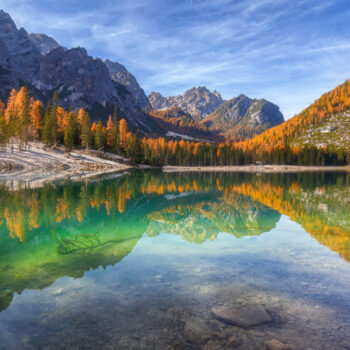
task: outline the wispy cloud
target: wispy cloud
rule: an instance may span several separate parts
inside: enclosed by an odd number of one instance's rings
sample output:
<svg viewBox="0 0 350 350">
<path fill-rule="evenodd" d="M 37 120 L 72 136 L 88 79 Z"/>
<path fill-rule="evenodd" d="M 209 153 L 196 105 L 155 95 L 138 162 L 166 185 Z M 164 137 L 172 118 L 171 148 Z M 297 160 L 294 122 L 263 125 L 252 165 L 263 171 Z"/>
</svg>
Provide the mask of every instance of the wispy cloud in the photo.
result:
<svg viewBox="0 0 350 350">
<path fill-rule="evenodd" d="M 39 0 L 34 2 L 27 0 L 0 0 L 0 7 L 9 12 L 18 25 L 32 32 L 43 32 L 52 36 L 65 47 L 84 46 L 91 55 L 115 60 L 125 65 L 136 77 L 146 92 L 157 90 L 165 95 L 178 94 L 193 86 L 205 85 L 212 89 L 218 89 L 225 98 L 230 98 L 242 92 L 253 97 L 263 97 L 279 104 L 286 117 L 292 116 L 313 101 L 321 93 L 330 89 L 350 77 L 350 27 L 348 23 L 350 4 L 347 0 L 331 0 L 321 3 L 317 0 L 294 1 L 290 0 L 147 0 L 122 1 L 106 0 L 102 2 L 91 0 Z"/>
</svg>

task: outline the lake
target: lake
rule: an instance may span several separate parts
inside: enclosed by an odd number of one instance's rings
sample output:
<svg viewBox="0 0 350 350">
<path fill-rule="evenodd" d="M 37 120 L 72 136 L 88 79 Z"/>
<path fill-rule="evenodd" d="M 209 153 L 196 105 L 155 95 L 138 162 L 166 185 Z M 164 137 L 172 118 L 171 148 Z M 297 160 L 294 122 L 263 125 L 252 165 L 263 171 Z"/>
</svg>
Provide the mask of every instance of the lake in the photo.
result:
<svg viewBox="0 0 350 350">
<path fill-rule="evenodd" d="M 57 182 L 35 189 L 10 190 L 7 185 L 0 185 L 0 349 L 260 349 L 264 347 L 274 349 L 288 344 L 291 349 L 350 349 L 350 174 L 340 173 L 265 174 L 214 173 L 163 173 L 159 171 L 138 171 L 124 174 L 116 174 L 78 182 Z"/>
</svg>

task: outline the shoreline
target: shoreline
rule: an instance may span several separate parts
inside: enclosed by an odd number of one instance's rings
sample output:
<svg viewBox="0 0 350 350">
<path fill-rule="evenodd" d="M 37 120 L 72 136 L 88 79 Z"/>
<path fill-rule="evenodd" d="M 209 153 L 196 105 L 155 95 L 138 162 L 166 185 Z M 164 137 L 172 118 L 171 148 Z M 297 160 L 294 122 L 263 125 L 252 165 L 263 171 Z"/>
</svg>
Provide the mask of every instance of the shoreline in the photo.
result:
<svg viewBox="0 0 350 350">
<path fill-rule="evenodd" d="M 7 148 L 0 152 L 0 183 L 13 190 L 24 188 L 34 188 L 41 187 L 47 183 L 70 179 L 76 181 L 93 177 L 100 175 L 121 172 L 133 168 L 132 164 L 127 164 L 126 160 L 122 158 L 113 157 L 107 153 L 105 155 L 106 159 L 101 158 L 102 155 L 91 152 L 87 153 L 81 150 L 75 150 L 71 152 L 65 152 L 61 148 L 51 149 L 38 142 L 30 142 L 25 149 L 21 149 L 18 144 L 14 144 L 11 149 Z"/>
<path fill-rule="evenodd" d="M 350 165 L 342 166 L 316 166 L 294 165 L 239 165 L 235 166 L 192 166 L 194 167 L 186 166 L 165 166 L 161 168 L 164 173 L 179 172 L 230 172 L 265 173 L 285 173 L 308 172 L 312 172 L 319 171 L 317 172 L 330 171 L 341 171 L 350 172 Z"/>
</svg>

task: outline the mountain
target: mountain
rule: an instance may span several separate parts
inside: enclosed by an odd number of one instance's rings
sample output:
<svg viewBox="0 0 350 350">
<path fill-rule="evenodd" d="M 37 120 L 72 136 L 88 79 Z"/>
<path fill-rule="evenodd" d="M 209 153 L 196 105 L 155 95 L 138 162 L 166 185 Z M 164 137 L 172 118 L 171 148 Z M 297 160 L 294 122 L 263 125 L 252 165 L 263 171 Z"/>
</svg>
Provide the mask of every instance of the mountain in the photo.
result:
<svg viewBox="0 0 350 350">
<path fill-rule="evenodd" d="M 160 130 L 166 130 L 165 134 L 168 138 L 183 139 L 194 141 L 209 141 L 224 142 L 224 138 L 215 131 L 208 130 L 205 126 L 191 116 L 191 114 L 185 112 L 179 107 L 175 106 L 170 108 L 158 110 L 154 110 L 152 109 L 148 111 L 149 115 L 157 125 Z"/>
<path fill-rule="evenodd" d="M 201 122 L 210 130 L 219 130 L 226 138 L 243 139 L 260 133 L 267 129 L 280 124 L 284 122 L 284 118 L 277 105 L 274 104 L 263 99 L 252 99 L 242 94 L 241 95 L 230 100 L 226 101 Z"/>
<path fill-rule="evenodd" d="M 179 107 L 185 112 L 191 114 L 192 117 L 197 120 L 201 120 L 207 115 L 213 111 L 224 102 L 220 94 L 215 90 L 213 92 L 209 91 L 206 87 L 193 87 L 185 92 L 183 95 L 164 97 L 158 92 L 152 92 L 148 97 L 150 103 L 153 109 L 161 109 L 175 107 L 173 106 Z"/>
<path fill-rule="evenodd" d="M 54 39 L 50 37 L 45 34 L 37 33 L 39 34 L 33 33 L 29 33 L 29 37 L 33 45 L 37 47 L 42 55 L 46 55 L 54 49 L 59 47 L 60 46 Z"/>
<path fill-rule="evenodd" d="M 301 112 L 282 124 L 272 128 L 257 136 L 250 140 L 245 141 L 250 149 L 260 150 L 267 147 L 279 147 L 283 145 L 291 145 L 296 150 L 306 145 L 311 145 L 320 148 L 328 147 L 335 152 L 342 151 L 349 154 L 350 144 L 350 79 L 335 88 L 324 94 L 312 104 Z"/>
<path fill-rule="evenodd" d="M 134 76 L 130 74 L 124 66 L 116 62 L 113 62 L 108 59 L 104 62 L 108 69 L 112 80 L 120 85 L 125 86 L 130 93 L 134 100 L 135 105 L 140 108 L 150 107 L 149 101 L 143 90 L 139 85 L 137 81 Z"/>
<path fill-rule="evenodd" d="M 306 145 L 312 145 L 318 148 L 324 147 L 328 147 L 330 150 L 335 151 L 342 149 L 346 150 L 350 150 L 350 110 L 339 113 L 333 114 L 328 118 L 322 122 L 315 125 L 310 125 L 301 136 L 296 138 L 295 142 L 299 144 Z"/>
<path fill-rule="evenodd" d="M 0 98 L 6 100 L 11 89 L 27 85 L 30 94 L 46 103 L 53 95 L 54 91 L 58 91 L 59 103 L 62 107 L 76 109 L 83 107 L 89 112 L 93 120 L 99 119 L 106 120 L 108 116 L 114 109 L 116 103 L 118 106 L 119 116 L 127 119 L 129 128 L 133 130 L 139 129 L 146 134 L 150 134 L 155 127 L 151 119 L 142 109 L 150 106 L 147 97 L 133 76 L 119 63 L 108 61 L 104 62 L 100 59 L 91 57 L 84 48 L 67 49 L 57 44 L 55 40 L 43 34 L 28 34 L 23 28 L 18 29 L 8 13 L 0 10 L 0 46 L 1 50 L 0 67 Z"/>
<path fill-rule="evenodd" d="M 215 135 L 215 140 L 219 137 L 223 137 L 235 139 L 244 139 L 261 133 L 267 129 L 280 124 L 284 122 L 284 118 L 277 105 L 262 99 L 251 99 L 245 95 L 241 95 L 225 102 L 217 91 L 211 92 L 205 87 L 200 87 L 187 90 L 183 95 L 164 97 L 158 92 L 152 92 L 148 97 L 150 103 L 153 109 L 158 110 L 168 110 L 174 107 L 178 107 L 186 113 L 192 116 L 195 121 L 199 122 L 202 127 L 197 126 L 202 129 L 206 129 L 209 134 Z"/>
<path fill-rule="evenodd" d="M 19 78 L 27 80 L 33 78 L 39 67 L 39 60 L 41 55 L 39 49 L 33 44 L 24 28 L 18 30 L 15 24 L 9 15 L 0 9 L 0 39 L 6 47 L 11 58 L 11 66 L 9 67 L 14 74 Z"/>
</svg>

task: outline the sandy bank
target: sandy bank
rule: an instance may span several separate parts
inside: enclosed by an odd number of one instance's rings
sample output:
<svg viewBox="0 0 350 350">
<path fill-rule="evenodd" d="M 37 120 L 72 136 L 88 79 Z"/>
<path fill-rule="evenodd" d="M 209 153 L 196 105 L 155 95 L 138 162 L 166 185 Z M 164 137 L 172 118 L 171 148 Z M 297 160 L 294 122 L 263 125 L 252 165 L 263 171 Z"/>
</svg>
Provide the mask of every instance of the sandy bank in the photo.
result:
<svg viewBox="0 0 350 350">
<path fill-rule="evenodd" d="M 350 172 L 350 166 L 310 166 L 288 165 L 243 165 L 241 166 L 202 166 L 198 167 L 180 166 L 165 166 L 162 168 L 163 172 L 241 172 L 264 173 L 277 173 L 300 172 L 329 171 L 345 171 Z"/>
<path fill-rule="evenodd" d="M 25 147 L 20 147 L 18 143 L 14 143 L 10 146 L 0 151 L 0 183 L 5 183 L 8 188 L 15 189 L 25 187 L 39 187 L 48 182 L 65 179 L 72 179 L 72 180 L 90 177 L 106 173 L 121 171 L 132 167 L 131 166 L 115 159 L 108 157 L 110 159 L 102 159 L 101 157 L 81 151 L 66 152 L 62 149 L 57 149 L 53 150 L 46 147 L 40 142 L 31 142 Z"/>
</svg>

